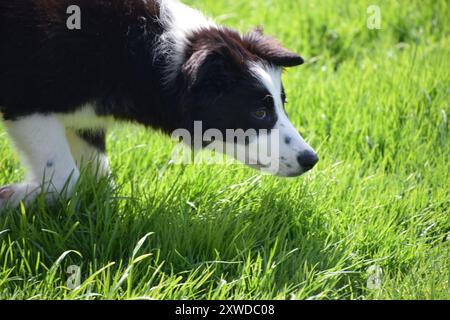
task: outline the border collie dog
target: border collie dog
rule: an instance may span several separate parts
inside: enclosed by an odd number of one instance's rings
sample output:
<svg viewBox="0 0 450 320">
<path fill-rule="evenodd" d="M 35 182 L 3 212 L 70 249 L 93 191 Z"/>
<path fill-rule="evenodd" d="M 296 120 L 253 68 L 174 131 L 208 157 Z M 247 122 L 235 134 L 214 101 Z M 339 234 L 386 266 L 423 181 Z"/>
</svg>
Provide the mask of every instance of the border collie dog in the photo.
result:
<svg viewBox="0 0 450 320">
<path fill-rule="evenodd" d="M 27 204 L 43 191 L 51 200 L 56 195 L 72 191 L 79 176 L 82 160 L 97 160 L 96 175 L 107 175 L 109 171 L 105 142 L 106 127 L 113 121 L 127 121 L 141 124 L 170 134 L 180 128 L 192 133 L 195 122 L 201 121 L 204 130 L 215 128 L 223 132 L 228 129 L 265 130 L 265 134 L 256 134 L 244 142 L 233 141 L 234 147 L 259 147 L 277 130 L 279 146 L 278 166 L 275 170 L 269 164 L 258 161 L 252 166 L 277 176 L 297 176 L 311 169 L 319 161 L 316 153 L 305 142 L 290 122 L 284 109 L 285 93 L 281 80 L 282 68 L 301 65 L 304 60 L 258 29 L 243 34 L 216 24 L 197 11 L 175 0 L 0 0 L 0 112 L 7 132 L 17 148 L 28 171 L 27 179 L 21 183 L 0 187 L 0 210 L 6 206 L 16 206 L 22 201 Z M 79 26 L 70 29 L 68 19 L 78 7 Z"/>
</svg>

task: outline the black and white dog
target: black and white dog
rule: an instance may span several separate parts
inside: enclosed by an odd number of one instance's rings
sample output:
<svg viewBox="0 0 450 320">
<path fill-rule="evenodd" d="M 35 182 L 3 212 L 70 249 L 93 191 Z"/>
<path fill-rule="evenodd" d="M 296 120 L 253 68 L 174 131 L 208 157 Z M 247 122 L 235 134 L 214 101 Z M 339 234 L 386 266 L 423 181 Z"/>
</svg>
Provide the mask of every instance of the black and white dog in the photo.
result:
<svg viewBox="0 0 450 320">
<path fill-rule="evenodd" d="M 276 129 L 279 133 L 279 165 L 275 171 L 266 163 L 258 162 L 253 166 L 278 176 L 297 176 L 311 169 L 318 160 L 316 153 L 305 142 L 289 121 L 284 109 L 285 93 L 281 80 L 282 68 L 302 65 L 303 59 L 257 29 L 243 35 L 233 30 L 218 25 L 198 12 L 175 0 L 0 0 L 0 109 L 7 132 L 18 149 L 29 172 L 25 182 L 0 188 L 0 210 L 7 205 L 16 206 L 20 201 L 31 202 L 42 190 L 54 195 L 66 190 L 70 193 L 79 177 L 82 160 L 98 160 L 97 174 L 109 174 L 108 162 L 105 152 L 105 135 L 108 124 L 114 121 L 130 121 L 168 133 L 180 128 L 192 131 L 194 122 L 201 121 L 205 130 L 213 128 L 223 131 L 230 129 L 266 129 L 266 133 L 253 136 L 242 144 L 251 147 L 264 143 Z M 68 28 L 69 8 L 79 8 L 80 26 L 75 28 Z"/>
</svg>

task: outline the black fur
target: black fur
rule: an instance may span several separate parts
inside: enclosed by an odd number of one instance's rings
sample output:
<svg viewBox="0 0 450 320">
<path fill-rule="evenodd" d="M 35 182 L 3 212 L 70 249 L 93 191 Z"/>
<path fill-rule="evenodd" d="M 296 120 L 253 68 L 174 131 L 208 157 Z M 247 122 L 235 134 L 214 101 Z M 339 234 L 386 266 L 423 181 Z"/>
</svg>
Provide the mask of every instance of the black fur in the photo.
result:
<svg viewBox="0 0 450 320">
<path fill-rule="evenodd" d="M 78 130 L 76 133 L 80 138 L 84 140 L 89 144 L 94 147 L 99 151 L 103 153 L 106 153 L 106 131 L 102 129 L 98 129 L 94 130 Z"/>
</svg>

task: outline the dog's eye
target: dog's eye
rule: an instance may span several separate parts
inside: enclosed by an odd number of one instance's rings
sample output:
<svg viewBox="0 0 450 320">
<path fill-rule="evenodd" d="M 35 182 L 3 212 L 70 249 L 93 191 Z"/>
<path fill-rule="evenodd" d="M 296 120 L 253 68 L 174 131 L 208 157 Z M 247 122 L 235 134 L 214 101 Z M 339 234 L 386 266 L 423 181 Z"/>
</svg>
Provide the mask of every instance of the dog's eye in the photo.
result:
<svg viewBox="0 0 450 320">
<path fill-rule="evenodd" d="M 260 109 L 252 113 L 255 118 L 261 120 L 262 120 L 268 117 L 268 113 L 267 109 L 263 108 L 264 109 Z"/>
</svg>

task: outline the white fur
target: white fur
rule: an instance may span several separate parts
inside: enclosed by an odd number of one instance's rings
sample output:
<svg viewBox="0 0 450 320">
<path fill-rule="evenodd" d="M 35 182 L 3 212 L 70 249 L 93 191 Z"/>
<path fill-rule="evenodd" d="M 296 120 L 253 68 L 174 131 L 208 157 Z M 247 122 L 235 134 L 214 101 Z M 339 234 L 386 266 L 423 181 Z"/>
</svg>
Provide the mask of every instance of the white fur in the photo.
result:
<svg viewBox="0 0 450 320">
<path fill-rule="evenodd" d="M 277 173 L 269 170 L 269 173 L 274 173 L 278 175 L 285 176 L 295 175 L 299 172 L 304 171 L 298 162 L 297 158 L 302 151 L 314 151 L 304 140 L 289 120 L 285 112 L 281 96 L 282 90 L 281 80 L 282 72 L 282 68 L 273 66 L 268 64 L 252 63 L 250 69 L 254 75 L 267 89 L 270 93 L 275 103 L 275 111 L 278 119 L 273 129 L 278 131 L 279 135 L 278 142 L 279 158 L 275 160 L 279 162 L 279 168 Z M 267 143 L 268 137 L 260 136 L 257 143 L 262 144 Z M 286 137 L 291 141 L 288 145 L 285 141 Z"/>
</svg>

